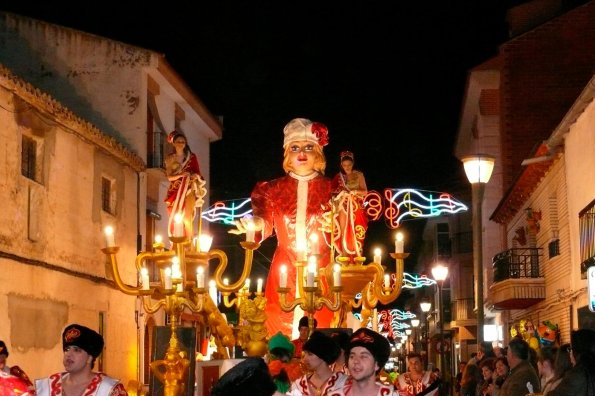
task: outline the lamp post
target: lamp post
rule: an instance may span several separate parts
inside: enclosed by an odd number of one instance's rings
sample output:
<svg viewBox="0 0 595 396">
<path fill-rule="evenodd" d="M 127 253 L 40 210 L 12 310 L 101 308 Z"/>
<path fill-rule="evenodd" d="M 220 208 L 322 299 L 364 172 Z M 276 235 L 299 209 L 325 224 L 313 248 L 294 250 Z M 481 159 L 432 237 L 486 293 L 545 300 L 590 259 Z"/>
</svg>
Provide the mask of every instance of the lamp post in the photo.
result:
<svg viewBox="0 0 595 396">
<path fill-rule="evenodd" d="M 425 318 L 425 327 L 426 341 L 429 337 L 429 331 L 428 318 L 427 316 L 431 308 L 431 304 L 428 300 L 424 300 L 420 302 L 420 307 L 423 313 L 424 313 L 423 317 Z M 426 343 L 426 362 L 426 364 L 429 359 L 429 352 L 428 347 L 427 345 L 430 343 Z"/>
<path fill-rule="evenodd" d="M 443 283 L 446 278 L 448 274 L 448 267 L 438 264 L 432 268 L 432 274 L 437 283 L 438 289 L 438 298 L 439 314 L 440 318 L 439 322 L 440 344 L 440 368 L 442 377 L 446 379 L 445 366 L 444 343 L 443 325 L 444 319 L 443 305 L 442 298 L 442 291 Z"/>
<path fill-rule="evenodd" d="M 420 320 L 418 319 L 412 319 L 411 322 L 411 326 L 413 327 L 414 335 L 413 339 L 414 341 L 414 345 L 413 343 L 414 348 L 414 352 L 418 353 L 417 352 L 418 339 L 417 328 L 418 328 L 420 324 Z"/>
<path fill-rule="evenodd" d="M 467 178 L 472 185 L 472 223 L 473 245 L 473 260 L 476 310 L 477 314 L 477 340 L 478 346 L 484 339 L 484 317 L 483 286 L 482 230 L 482 205 L 485 185 L 489 180 L 493 171 L 495 158 L 489 155 L 477 154 L 478 155 L 469 156 L 462 158 L 462 160 Z"/>
</svg>

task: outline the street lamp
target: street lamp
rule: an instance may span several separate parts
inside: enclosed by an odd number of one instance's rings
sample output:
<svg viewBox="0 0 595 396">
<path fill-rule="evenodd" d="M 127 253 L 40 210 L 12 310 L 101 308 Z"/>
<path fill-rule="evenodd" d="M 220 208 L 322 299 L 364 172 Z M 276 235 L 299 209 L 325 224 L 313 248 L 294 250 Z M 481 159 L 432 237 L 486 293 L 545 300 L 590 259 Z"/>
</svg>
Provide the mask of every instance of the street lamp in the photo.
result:
<svg viewBox="0 0 595 396">
<path fill-rule="evenodd" d="M 443 325 L 444 319 L 443 305 L 442 298 L 442 289 L 444 280 L 447 278 L 448 272 L 448 267 L 438 264 L 432 268 L 432 274 L 437 283 L 438 289 L 438 295 L 439 317 L 440 349 L 440 365 L 441 375 L 446 379 L 445 366 L 444 343 Z"/>
<path fill-rule="evenodd" d="M 423 316 L 425 320 L 425 332 L 426 342 L 429 338 L 429 329 L 428 318 L 428 314 L 431 308 L 431 302 L 430 302 L 426 300 L 422 300 L 420 303 L 420 307 L 422 311 L 424 314 Z M 427 341 L 426 346 L 426 364 L 429 359 L 429 355 L 428 344 L 429 344 Z"/>
<path fill-rule="evenodd" d="M 413 338 L 414 342 L 413 347 L 414 345 L 414 352 L 418 353 L 417 352 L 418 339 L 417 328 L 418 328 L 420 324 L 420 320 L 418 319 L 412 319 L 411 321 L 411 325 L 413 328 L 414 332 L 414 336 Z"/>
<path fill-rule="evenodd" d="M 482 205 L 485 185 L 490 179 L 494 166 L 495 158 L 489 155 L 477 154 L 478 155 L 469 156 L 462 158 L 462 160 L 467 178 L 472 185 L 472 207 L 473 261 L 474 273 L 475 295 L 477 318 L 477 340 L 478 346 L 484 339 L 484 317 L 483 286 L 482 230 Z"/>
</svg>

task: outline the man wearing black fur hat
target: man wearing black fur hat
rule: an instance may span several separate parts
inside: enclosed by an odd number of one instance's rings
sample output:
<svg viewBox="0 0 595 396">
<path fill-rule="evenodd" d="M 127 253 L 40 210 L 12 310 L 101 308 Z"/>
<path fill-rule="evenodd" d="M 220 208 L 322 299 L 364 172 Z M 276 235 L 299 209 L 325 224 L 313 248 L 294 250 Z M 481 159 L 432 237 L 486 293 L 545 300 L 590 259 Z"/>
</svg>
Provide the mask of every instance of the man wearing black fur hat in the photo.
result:
<svg viewBox="0 0 595 396">
<path fill-rule="evenodd" d="M 308 396 L 310 395 L 323 396 L 335 395 L 335 391 L 341 388 L 348 376 L 341 372 L 333 372 L 330 366 L 338 357 L 340 348 L 331 337 L 319 331 L 314 331 L 303 345 L 303 352 L 302 363 L 308 373 L 293 382 L 288 395 L 295 396 Z"/>
<path fill-rule="evenodd" d="M 216 396 L 247 395 L 254 396 L 282 396 L 283 394 L 276 391 L 276 386 L 271 376 L 263 359 L 259 357 L 249 357 L 233 367 L 224 374 L 210 390 L 210 396 Z"/>
<path fill-rule="evenodd" d="M 90 396 L 126 396 L 127 392 L 121 382 L 102 373 L 92 371 L 95 361 L 102 351 L 104 344 L 103 336 L 89 328 L 78 324 L 71 324 L 65 328 L 62 334 L 63 356 L 63 364 L 66 372 L 57 373 L 45 378 L 36 380 L 36 396 L 77 396 L 81 395 Z"/>
<path fill-rule="evenodd" d="M 337 392 L 332 394 L 332 396 L 386 396 L 399 395 L 394 390 L 393 386 L 380 383 L 377 379 L 380 372 L 387 362 L 390 355 L 390 345 L 387 339 L 380 334 L 367 328 L 360 328 L 351 335 L 348 352 L 348 367 L 350 375 L 342 388 Z"/>
</svg>

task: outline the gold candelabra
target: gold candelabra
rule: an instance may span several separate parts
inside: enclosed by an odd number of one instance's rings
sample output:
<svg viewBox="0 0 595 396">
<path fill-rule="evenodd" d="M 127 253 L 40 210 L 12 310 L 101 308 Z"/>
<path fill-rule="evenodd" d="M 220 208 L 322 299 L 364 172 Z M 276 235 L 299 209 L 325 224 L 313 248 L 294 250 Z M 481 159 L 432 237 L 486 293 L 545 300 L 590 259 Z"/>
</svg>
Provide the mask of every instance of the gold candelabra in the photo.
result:
<svg viewBox="0 0 595 396">
<path fill-rule="evenodd" d="M 327 269 L 332 267 L 328 266 L 318 271 L 314 268 L 310 267 L 306 276 L 304 276 L 305 260 L 298 260 L 295 264 L 297 272 L 297 289 L 299 293 L 292 301 L 287 302 L 287 294 L 290 290 L 286 284 L 286 279 L 280 281 L 280 286 L 277 290 L 280 297 L 280 307 L 285 312 L 293 311 L 298 306 L 307 313 L 310 331 L 311 334 L 313 328 L 313 317 L 315 312 L 325 307 L 331 311 L 335 312 L 341 308 L 341 296 L 342 288 L 339 275 L 336 268 L 331 275 Z M 328 296 L 324 295 L 323 278 L 327 285 L 333 283 L 330 287 L 330 292 Z M 311 255 L 311 260 L 316 261 L 318 257 Z M 303 283 L 306 278 L 306 284 Z"/>
<path fill-rule="evenodd" d="M 183 394 L 188 378 L 189 361 L 180 347 L 176 332 L 181 314 L 186 310 L 203 315 L 209 325 L 216 344 L 218 357 L 229 358 L 228 348 L 235 347 L 236 340 L 232 329 L 205 288 L 206 278 L 210 259 L 218 262 L 213 278 L 217 287 L 224 295 L 226 306 L 232 305 L 228 298 L 231 293 L 237 294 L 234 304 L 245 311 L 244 317 L 249 323 L 253 322 L 251 333 L 259 334 L 258 319 L 264 329 L 264 318 L 258 316 L 258 310 L 249 309 L 251 304 L 263 306 L 262 292 L 253 300 L 249 300 L 249 292 L 243 288 L 252 266 L 253 253 L 260 245 L 254 242 L 240 242 L 245 251 L 244 267 L 242 273 L 235 283 L 229 284 L 221 280 L 228 263 L 227 255 L 222 251 L 191 242 L 184 234 L 183 227 L 178 226 L 174 230 L 178 229 L 178 236 L 171 236 L 172 247 L 168 250 L 164 248 L 164 244 L 159 241 L 153 244 L 153 251 L 137 254 L 135 265 L 140 281 L 138 286 L 129 286 L 121 279 L 117 257 L 119 247 L 115 245 L 113 230 L 106 227 L 107 247 L 102 249 L 109 261 L 111 273 L 119 290 L 128 295 L 138 296 L 142 301 L 143 310 L 152 315 L 162 309 L 169 315 L 171 332 L 169 343 L 164 359 L 152 361 L 150 367 L 154 374 L 164 385 L 164 396 L 178 396 Z M 260 346 L 263 341 L 256 336 L 251 340 L 244 341 L 243 347 L 249 351 L 261 351 L 255 346 Z M 148 267 L 153 263 L 159 271 L 159 282 L 150 282 Z"/>
<path fill-rule="evenodd" d="M 374 262 L 365 264 L 365 257 L 356 257 L 352 259 L 340 256 L 336 258 L 336 263 L 314 272 L 310 278 L 304 274 L 305 270 L 310 264 L 306 265 L 306 260 L 297 260 L 295 264 L 297 275 L 297 290 L 299 294 L 293 301 L 287 301 L 287 294 L 290 290 L 286 285 L 282 271 L 280 286 L 277 290 L 280 296 L 281 309 L 286 312 L 292 311 L 298 306 L 307 314 L 309 321 L 310 333 L 313 329 L 313 315 L 324 307 L 335 313 L 330 327 L 347 327 L 347 313 L 351 312 L 352 308 L 361 308 L 361 327 L 366 326 L 374 309 L 379 302 L 386 305 L 398 298 L 402 289 L 404 266 L 404 259 L 408 257 L 409 253 L 389 253 L 395 261 L 395 278 L 391 286 L 390 273 L 386 272 L 379 260 L 375 258 Z M 324 283 L 332 286 L 325 288 Z M 361 298 L 357 298 L 361 293 Z"/>
</svg>

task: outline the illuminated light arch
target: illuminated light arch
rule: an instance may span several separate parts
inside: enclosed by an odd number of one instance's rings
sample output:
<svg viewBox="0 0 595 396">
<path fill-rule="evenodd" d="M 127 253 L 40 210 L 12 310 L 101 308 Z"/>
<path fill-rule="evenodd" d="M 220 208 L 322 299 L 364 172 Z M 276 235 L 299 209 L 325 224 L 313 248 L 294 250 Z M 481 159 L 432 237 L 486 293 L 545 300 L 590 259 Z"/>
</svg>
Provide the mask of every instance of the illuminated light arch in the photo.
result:
<svg viewBox="0 0 595 396">
<path fill-rule="evenodd" d="M 393 229 L 398 228 L 403 221 L 412 219 L 434 217 L 446 214 L 453 214 L 468 210 L 467 206 L 453 197 L 448 193 L 413 189 L 409 188 L 401 189 L 392 189 L 388 188 L 384 190 L 384 198 L 376 191 L 371 191 L 366 195 L 365 200 L 366 212 L 372 220 L 377 220 L 383 215 L 389 227 Z"/>
</svg>

